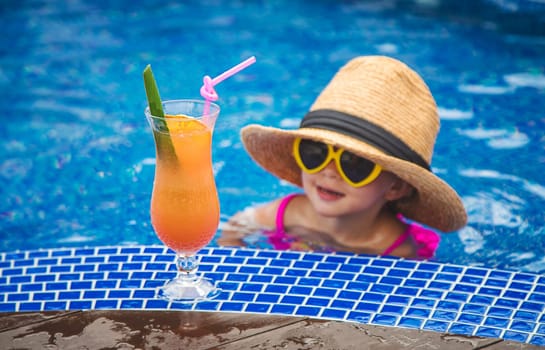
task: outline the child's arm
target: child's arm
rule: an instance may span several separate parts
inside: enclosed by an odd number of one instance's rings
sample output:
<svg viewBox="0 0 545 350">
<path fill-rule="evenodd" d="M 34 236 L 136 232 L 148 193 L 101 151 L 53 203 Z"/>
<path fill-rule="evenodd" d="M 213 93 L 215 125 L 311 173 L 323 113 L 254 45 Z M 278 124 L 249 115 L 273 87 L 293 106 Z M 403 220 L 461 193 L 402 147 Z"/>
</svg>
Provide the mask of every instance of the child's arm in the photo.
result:
<svg viewBox="0 0 545 350">
<path fill-rule="evenodd" d="M 281 200 L 279 199 L 258 206 L 248 207 L 232 216 L 227 223 L 220 225 L 221 231 L 221 235 L 217 240 L 218 244 L 226 246 L 244 246 L 243 237 L 256 231 L 271 230 L 275 228 L 275 224 L 276 212 Z"/>
</svg>

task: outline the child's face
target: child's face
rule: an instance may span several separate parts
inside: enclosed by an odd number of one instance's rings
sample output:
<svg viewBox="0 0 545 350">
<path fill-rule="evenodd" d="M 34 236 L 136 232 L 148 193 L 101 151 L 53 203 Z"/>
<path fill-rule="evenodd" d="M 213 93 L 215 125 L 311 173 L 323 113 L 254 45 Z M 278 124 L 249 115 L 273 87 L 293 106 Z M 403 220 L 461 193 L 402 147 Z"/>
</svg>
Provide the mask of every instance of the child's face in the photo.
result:
<svg viewBox="0 0 545 350">
<path fill-rule="evenodd" d="M 308 174 L 302 170 L 302 182 L 304 190 L 316 211 L 321 215 L 329 217 L 334 217 L 355 214 L 378 213 L 385 203 L 396 198 L 392 198 L 392 189 L 397 181 L 401 181 L 396 176 L 391 173 L 384 171 L 371 183 L 357 188 L 350 185 L 341 177 L 336 168 L 334 162 L 330 162 L 324 169 L 314 174 Z"/>
</svg>

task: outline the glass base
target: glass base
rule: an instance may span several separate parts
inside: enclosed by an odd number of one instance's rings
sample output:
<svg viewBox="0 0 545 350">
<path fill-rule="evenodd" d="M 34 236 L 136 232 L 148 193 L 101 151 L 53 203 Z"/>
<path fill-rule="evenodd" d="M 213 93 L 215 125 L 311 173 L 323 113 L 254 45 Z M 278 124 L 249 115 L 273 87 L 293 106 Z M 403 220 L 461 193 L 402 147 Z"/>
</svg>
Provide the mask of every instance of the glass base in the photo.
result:
<svg viewBox="0 0 545 350">
<path fill-rule="evenodd" d="M 169 281 L 157 291 L 157 297 L 166 300 L 187 303 L 194 303 L 213 299 L 220 294 L 220 289 L 218 289 L 210 279 L 193 275 L 184 276 L 183 274 Z"/>
</svg>

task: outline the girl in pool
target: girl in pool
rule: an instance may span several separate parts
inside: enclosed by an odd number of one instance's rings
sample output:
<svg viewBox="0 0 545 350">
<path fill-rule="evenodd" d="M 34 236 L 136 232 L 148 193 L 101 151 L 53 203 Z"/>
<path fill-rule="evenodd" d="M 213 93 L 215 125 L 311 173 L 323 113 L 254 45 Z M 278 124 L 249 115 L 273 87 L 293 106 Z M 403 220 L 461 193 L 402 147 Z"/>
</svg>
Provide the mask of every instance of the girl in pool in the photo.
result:
<svg viewBox="0 0 545 350">
<path fill-rule="evenodd" d="M 439 119 L 436 104 L 427 86 L 418 74 L 400 61 L 382 56 L 366 56 L 353 59 L 340 69 L 318 97 L 295 131 L 255 125 L 246 126 L 241 132 L 243 144 L 252 158 L 265 169 L 278 177 L 302 188 L 304 193 L 290 195 L 259 206 L 249 208 L 233 216 L 217 242 L 223 245 L 241 244 L 244 235 L 257 229 L 266 230 L 270 241 L 276 248 L 298 250 L 326 246 L 333 250 L 424 259 L 433 257 L 439 242 L 439 234 L 416 223 L 420 223 L 444 232 L 460 229 L 466 224 L 467 216 L 460 198 L 448 184 L 432 173 L 430 166 L 435 141 L 439 128 Z"/>
</svg>

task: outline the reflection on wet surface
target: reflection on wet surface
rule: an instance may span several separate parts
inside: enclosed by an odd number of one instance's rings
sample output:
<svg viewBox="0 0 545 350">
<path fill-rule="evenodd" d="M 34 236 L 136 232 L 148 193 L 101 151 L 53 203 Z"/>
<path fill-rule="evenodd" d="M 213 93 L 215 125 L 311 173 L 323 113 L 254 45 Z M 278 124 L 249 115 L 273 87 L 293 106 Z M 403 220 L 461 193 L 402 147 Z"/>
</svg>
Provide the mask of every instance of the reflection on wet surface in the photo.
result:
<svg viewBox="0 0 545 350">
<path fill-rule="evenodd" d="M 468 337 L 406 329 L 365 325 L 354 323 L 316 320 L 305 318 L 233 313 L 141 311 L 103 311 L 31 313 L 18 313 L 4 314 L 0 319 L 0 344 L 7 349 L 279 349 L 397 349 L 401 348 L 450 349 L 538 349 L 536 346 L 480 337 Z"/>
</svg>

